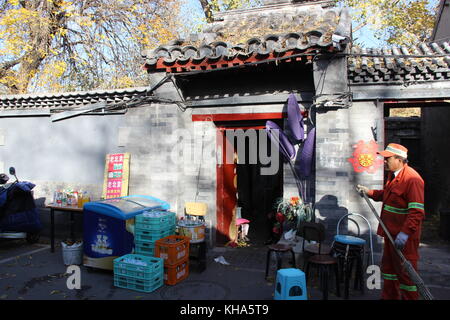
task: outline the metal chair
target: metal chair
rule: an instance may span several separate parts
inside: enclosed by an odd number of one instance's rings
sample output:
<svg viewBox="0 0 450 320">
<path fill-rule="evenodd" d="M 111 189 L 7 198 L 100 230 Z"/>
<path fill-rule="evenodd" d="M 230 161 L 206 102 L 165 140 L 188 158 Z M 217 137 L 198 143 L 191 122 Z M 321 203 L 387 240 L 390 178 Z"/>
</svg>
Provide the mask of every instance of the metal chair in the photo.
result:
<svg viewBox="0 0 450 320">
<path fill-rule="evenodd" d="M 374 264 L 373 254 L 372 233 L 370 222 L 362 215 L 354 213 L 349 213 L 340 218 L 337 225 L 337 229 L 332 246 L 333 253 L 338 259 L 340 269 L 342 270 L 342 277 L 344 280 L 344 298 L 348 300 L 350 280 L 354 263 L 356 262 L 354 289 L 360 289 L 363 294 L 364 292 L 363 269 L 363 262 L 365 254 L 365 250 L 366 240 L 360 238 L 360 229 L 358 223 L 353 219 L 347 219 L 352 221 L 356 224 L 358 232 L 356 238 L 355 236 L 339 234 L 340 226 L 342 221 L 350 216 L 357 216 L 363 219 L 367 224 L 369 229 L 370 249 L 372 264 Z"/>
<path fill-rule="evenodd" d="M 323 243 L 326 236 L 325 227 L 322 223 L 310 222 L 301 222 L 297 230 L 297 235 L 303 238 L 302 248 L 304 261 L 303 268 L 305 271 L 306 277 L 306 281 L 309 282 L 310 272 L 311 267 L 314 267 L 318 269 L 320 284 L 323 294 L 323 300 L 328 300 L 329 274 L 334 273 L 336 282 L 336 295 L 340 297 L 339 278 L 337 259 L 331 256 L 331 247 Z M 309 244 L 305 246 L 305 241 L 315 241 L 316 243 Z"/>
<path fill-rule="evenodd" d="M 326 235 L 325 232 L 325 227 L 322 223 L 310 222 L 300 222 L 299 226 L 297 230 L 297 235 L 303 238 L 302 247 L 304 262 L 303 267 L 305 271 L 307 259 L 314 255 L 330 255 L 331 251 L 331 247 L 329 245 L 323 244 Z M 309 244 L 305 246 L 305 241 L 315 241 L 316 243 Z"/>
<path fill-rule="evenodd" d="M 268 250 L 266 260 L 266 264 L 265 279 L 267 279 L 269 271 L 269 267 L 271 255 L 273 253 L 275 253 L 277 261 L 277 272 L 282 266 L 282 255 L 287 252 L 291 253 L 292 260 L 292 264 L 293 268 L 296 268 L 296 261 L 295 256 L 292 245 L 286 244 L 281 244 L 277 243 L 279 244 L 273 244 L 268 246 Z"/>
<path fill-rule="evenodd" d="M 340 280 L 338 267 L 338 263 L 337 259 L 329 255 L 321 255 L 317 254 L 309 258 L 306 263 L 306 268 L 305 272 L 306 276 L 306 281 L 309 282 L 310 268 L 314 267 L 318 268 L 319 277 L 320 281 L 320 285 L 323 295 L 323 300 L 328 300 L 328 288 L 329 274 L 334 273 L 336 284 L 336 296 L 340 297 Z"/>
</svg>

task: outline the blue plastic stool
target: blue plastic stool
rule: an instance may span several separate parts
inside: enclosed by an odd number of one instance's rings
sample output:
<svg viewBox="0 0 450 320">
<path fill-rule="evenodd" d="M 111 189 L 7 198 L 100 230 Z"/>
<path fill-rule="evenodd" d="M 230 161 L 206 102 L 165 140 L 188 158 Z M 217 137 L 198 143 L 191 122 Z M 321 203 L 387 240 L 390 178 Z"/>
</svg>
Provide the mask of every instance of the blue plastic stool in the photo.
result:
<svg viewBox="0 0 450 320">
<path fill-rule="evenodd" d="M 280 269 L 277 271 L 275 291 L 274 298 L 276 300 L 307 300 L 307 289 L 306 284 L 305 273 L 299 269 L 293 268 L 289 268 L 285 269 Z"/>
</svg>

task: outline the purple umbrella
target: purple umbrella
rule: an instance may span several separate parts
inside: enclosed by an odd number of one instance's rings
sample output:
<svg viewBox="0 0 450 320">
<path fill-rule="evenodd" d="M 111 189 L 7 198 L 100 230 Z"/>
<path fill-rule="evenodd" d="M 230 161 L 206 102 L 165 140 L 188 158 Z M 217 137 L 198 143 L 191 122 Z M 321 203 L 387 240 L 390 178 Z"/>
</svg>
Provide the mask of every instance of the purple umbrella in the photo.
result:
<svg viewBox="0 0 450 320">
<path fill-rule="evenodd" d="M 304 130 L 302 120 L 303 122 L 303 117 L 300 111 L 300 109 L 295 96 L 292 92 L 288 98 L 288 105 L 287 109 L 288 113 L 288 124 L 295 138 L 296 139 L 302 141 L 304 138 Z"/>
<path fill-rule="evenodd" d="M 295 149 L 294 147 L 289 140 L 282 130 L 277 124 L 272 121 L 268 120 L 266 123 L 266 131 L 269 137 L 273 143 L 279 147 L 281 151 L 287 159 L 288 161 L 294 158 L 295 156 Z M 272 135 L 272 130 L 278 130 L 278 138 L 274 135 Z"/>
<path fill-rule="evenodd" d="M 304 177 L 308 177 L 310 175 L 312 168 L 312 162 L 314 153 L 315 139 L 315 128 L 312 128 L 308 134 L 308 135 L 304 143 L 304 145 L 301 153 L 299 165 L 299 172 L 300 176 Z"/>
</svg>

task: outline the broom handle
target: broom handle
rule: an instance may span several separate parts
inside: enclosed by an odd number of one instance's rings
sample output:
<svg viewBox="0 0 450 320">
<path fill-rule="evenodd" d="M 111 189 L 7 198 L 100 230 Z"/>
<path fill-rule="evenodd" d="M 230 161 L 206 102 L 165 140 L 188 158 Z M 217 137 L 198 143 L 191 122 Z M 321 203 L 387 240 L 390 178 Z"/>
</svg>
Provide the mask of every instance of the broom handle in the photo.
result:
<svg viewBox="0 0 450 320">
<path fill-rule="evenodd" d="M 395 243 L 391 235 L 384 224 L 381 220 L 372 204 L 364 192 L 359 192 L 364 198 L 371 209 L 373 213 L 379 222 L 384 231 L 384 232 L 392 244 L 395 251 L 401 260 L 403 266 L 410 276 L 411 280 L 416 280 L 414 281 L 418 288 L 420 293 L 424 299 L 429 300 L 433 300 L 433 297 L 431 293 L 425 285 L 423 281 L 415 270 L 409 262 L 400 251 L 395 247 Z"/>
<path fill-rule="evenodd" d="M 393 239 L 391 235 L 388 231 L 386 227 L 376 212 L 376 209 L 375 209 L 365 193 L 363 192 L 361 192 L 361 193 L 377 219 L 378 220 L 386 235 L 394 247 L 395 250 L 402 260 L 402 261 L 406 260 L 403 255 L 400 251 L 396 249 L 394 240 Z"/>
</svg>

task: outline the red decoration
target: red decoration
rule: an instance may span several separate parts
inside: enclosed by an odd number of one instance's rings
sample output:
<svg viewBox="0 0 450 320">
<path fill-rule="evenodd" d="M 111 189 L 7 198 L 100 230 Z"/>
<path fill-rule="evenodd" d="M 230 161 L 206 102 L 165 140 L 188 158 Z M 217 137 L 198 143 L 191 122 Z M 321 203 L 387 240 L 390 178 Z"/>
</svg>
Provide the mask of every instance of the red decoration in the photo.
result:
<svg viewBox="0 0 450 320">
<path fill-rule="evenodd" d="M 376 142 L 372 140 L 366 144 L 364 141 L 360 140 L 357 144 L 352 147 L 357 149 L 353 153 L 353 157 L 346 159 L 354 166 L 354 171 L 360 173 L 365 171 L 369 173 L 373 173 L 379 168 L 383 165 L 383 160 L 378 158 L 377 157 L 378 146 Z"/>
<path fill-rule="evenodd" d="M 279 223 L 283 223 L 285 221 L 285 217 L 281 212 L 277 212 L 276 215 L 276 219 Z"/>
</svg>

